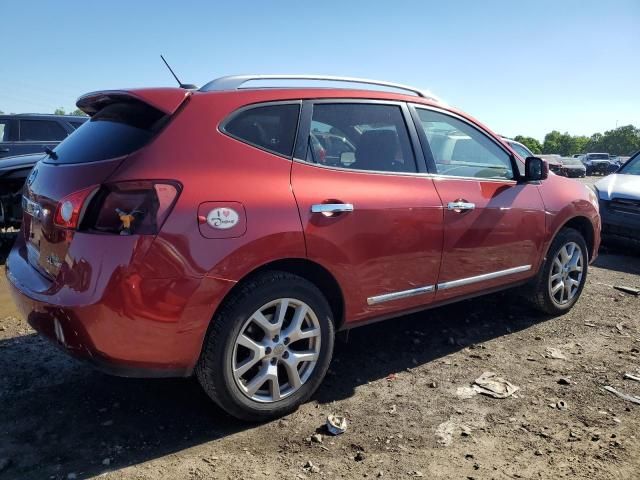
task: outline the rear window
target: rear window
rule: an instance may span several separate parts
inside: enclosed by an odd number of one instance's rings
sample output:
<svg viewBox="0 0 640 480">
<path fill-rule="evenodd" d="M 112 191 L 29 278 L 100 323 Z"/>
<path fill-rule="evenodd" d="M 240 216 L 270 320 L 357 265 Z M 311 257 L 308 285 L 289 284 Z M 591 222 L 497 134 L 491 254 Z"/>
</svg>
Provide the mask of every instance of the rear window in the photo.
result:
<svg viewBox="0 0 640 480">
<path fill-rule="evenodd" d="M 127 155 L 143 147 L 150 141 L 165 122 L 167 117 L 164 113 L 144 103 L 132 101 L 108 104 L 87 121 L 54 149 L 58 157 L 55 163 L 68 164 L 86 163 L 115 158 Z"/>
<path fill-rule="evenodd" d="M 221 129 L 226 133 L 239 140 L 265 150 L 288 157 L 292 156 L 295 137 L 297 128 L 299 109 L 299 104 L 276 104 L 278 105 L 257 106 L 240 112 L 232 116 Z"/>
<path fill-rule="evenodd" d="M 591 154 L 587 157 L 591 160 L 609 160 L 609 155 L 607 154 Z"/>
</svg>

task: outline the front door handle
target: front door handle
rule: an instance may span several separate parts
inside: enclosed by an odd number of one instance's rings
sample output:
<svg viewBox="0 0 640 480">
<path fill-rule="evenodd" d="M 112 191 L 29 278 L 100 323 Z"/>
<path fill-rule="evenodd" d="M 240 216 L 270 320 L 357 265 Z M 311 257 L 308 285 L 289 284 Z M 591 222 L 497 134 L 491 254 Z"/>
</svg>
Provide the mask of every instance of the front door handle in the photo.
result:
<svg viewBox="0 0 640 480">
<path fill-rule="evenodd" d="M 3 148 L 0 148 L 0 153 L 6 153 L 10 152 L 10 149 L 5 147 L 1 147 Z"/>
<path fill-rule="evenodd" d="M 311 213 L 321 213 L 326 216 L 331 216 L 335 214 L 341 213 L 352 212 L 354 208 L 353 204 L 347 203 L 329 203 L 325 204 L 313 204 L 311 207 Z"/>
<path fill-rule="evenodd" d="M 461 213 L 461 212 L 475 209 L 475 204 L 464 200 L 457 200 L 453 202 L 449 202 L 447 206 L 448 210 L 451 210 L 457 213 Z"/>
</svg>

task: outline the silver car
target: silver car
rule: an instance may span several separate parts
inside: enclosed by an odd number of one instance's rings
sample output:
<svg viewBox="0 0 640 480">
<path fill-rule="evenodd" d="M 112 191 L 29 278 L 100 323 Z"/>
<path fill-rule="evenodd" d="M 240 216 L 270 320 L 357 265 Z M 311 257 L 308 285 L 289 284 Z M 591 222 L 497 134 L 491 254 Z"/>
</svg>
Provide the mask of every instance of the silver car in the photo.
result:
<svg viewBox="0 0 640 480">
<path fill-rule="evenodd" d="M 640 246 L 640 152 L 638 152 L 615 173 L 600 180 L 593 187 L 599 200 L 600 210 L 602 221 L 602 235 L 604 240 L 620 240 L 633 243 Z"/>
</svg>

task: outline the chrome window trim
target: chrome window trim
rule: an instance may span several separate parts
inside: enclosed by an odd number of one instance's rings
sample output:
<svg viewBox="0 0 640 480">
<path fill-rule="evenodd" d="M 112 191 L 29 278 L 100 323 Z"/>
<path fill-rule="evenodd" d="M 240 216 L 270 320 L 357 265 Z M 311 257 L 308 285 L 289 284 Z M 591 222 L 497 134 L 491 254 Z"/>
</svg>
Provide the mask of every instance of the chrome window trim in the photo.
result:
<svg viewBox="0 0 640 480">
<path fill-rule="evenodd" d="M 474 276 L 441 283 L 437 283 L 437 290 L 444 290 L 464 286 L 471 284 L 494 279 L 531 270 L 532 266 L 530 265 L 525 265 L 507 269 Z"/>
<path fill-rule="evenodd" d="M 302 100 L 297 99 L 293 100 L 282 100 L 259 102 L 245 105 L 229 113 L 223 120 L 219 122 L 216 129 L 220 133 L 235 140 L 263 151 L 291 161 L 294 155 L 296 147 L 296 143 L 300 126 L 302 107 Z M 274 106 L 279 105 L 298 105 L 298 116 L 291 154 L 287 155 L 283 154 L 245 140 L 226 131 L 226 125 L 237 116 L 248 110 L 255 108 Z"/>
<path fill-rule="evenodd" d="M 370 305 L 375 305 L 386 302 L 410 297 L 427 293 L 435 292 L 436 288 L 434 284 L 413 289 L 395 292 L 375 296 L 367 298 L 367 303 Z"/>
</svg>

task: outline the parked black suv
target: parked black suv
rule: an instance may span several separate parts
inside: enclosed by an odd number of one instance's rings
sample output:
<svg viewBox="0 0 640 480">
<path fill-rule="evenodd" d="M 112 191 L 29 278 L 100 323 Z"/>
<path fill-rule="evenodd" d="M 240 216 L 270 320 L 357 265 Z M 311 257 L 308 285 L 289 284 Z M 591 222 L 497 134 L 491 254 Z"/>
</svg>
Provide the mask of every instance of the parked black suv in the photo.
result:
<svg viewBox="0 0 640 480">
<path fill-rule="evenodd" d="M 89 117 L 83 116 L 32 114 L 16 114 L 14 115 L 0 115 L 0 158 L 10 156 L 44 152 L 47 146 L 52 149 L 86 121 Z"/>
</svg>

